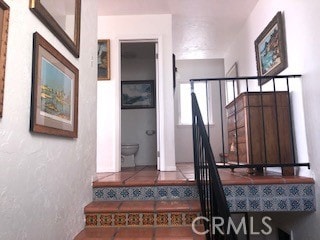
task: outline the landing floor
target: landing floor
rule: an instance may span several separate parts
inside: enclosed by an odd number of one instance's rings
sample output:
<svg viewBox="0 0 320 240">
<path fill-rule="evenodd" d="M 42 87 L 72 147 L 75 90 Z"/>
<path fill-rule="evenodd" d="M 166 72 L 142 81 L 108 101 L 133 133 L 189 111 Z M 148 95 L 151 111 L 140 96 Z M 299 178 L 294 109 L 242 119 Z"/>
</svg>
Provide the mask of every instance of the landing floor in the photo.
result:
<svg viewBox="0 0 320 240">
<path fill-rule="evenodd" d="M 155 185 L 159 186 L 164 185 L 195 185 L 194 172 L 194 167 L 193 163 L 177 163 L 177 171 L 163 172 L 157 171 L 156 166 L 138 166 L 134 168 L 124 168 L 121 172 L 115 173 L 97 173 L 97 179 L 93 184 L 94 187 L 109 186 L 135 186 L 139 185 L 144 186 L 151 186 Z M 268 172 L 261 175 L 248 174 L 246 169 L 235 169 L 233 173 L 230 169 L 219 169 L 219 172 L 223 185 L 246 185 L 251 184 L 255 185 L 266 184 L 314 184 L 314 180 L 311 178 L 296 176 L 283 176 L 279 173 L 273 172 Z"/>
</svg>

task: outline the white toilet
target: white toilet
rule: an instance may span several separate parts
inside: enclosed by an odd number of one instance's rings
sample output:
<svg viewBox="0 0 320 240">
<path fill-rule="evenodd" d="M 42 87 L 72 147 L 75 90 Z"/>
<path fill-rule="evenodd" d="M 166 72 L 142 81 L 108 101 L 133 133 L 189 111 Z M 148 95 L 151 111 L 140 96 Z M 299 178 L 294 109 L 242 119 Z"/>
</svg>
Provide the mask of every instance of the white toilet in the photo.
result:
<svg viewBox="0 0 320 240">
<path fill-rule="evenodd" d="M 135 167 L 135 155 L 139 149 L 139 144 L 122 144 L 121 147 L 121 167 Z"/>
</svg>

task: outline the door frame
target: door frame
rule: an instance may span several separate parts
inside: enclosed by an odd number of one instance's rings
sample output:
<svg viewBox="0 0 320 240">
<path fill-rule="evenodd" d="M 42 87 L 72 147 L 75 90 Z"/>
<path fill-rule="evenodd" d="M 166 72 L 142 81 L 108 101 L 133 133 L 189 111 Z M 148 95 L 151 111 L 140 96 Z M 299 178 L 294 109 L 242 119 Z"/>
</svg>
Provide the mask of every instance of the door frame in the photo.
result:
<svg viewBox="0 0 320 240">
<path fill-rule="evenodd" d="M 118 48 L 119 60 L 119 82 L 117 87 L 120 93 L 119 102 L 120 109 L 119 110 L 119 134 L 119 141 L 118 143 L 120 147 L 118 164 L 118 168 L 121 172 L 121 118 L 122 120 L 121 111 L 121 59 L 122 61 L 121 52 L 121 44 L 124 43 L 151 43 L 149 42 L 155 43 L 155 51 L 156 77 L 155 81 L 156 107 L 156 132 L 157 144 L 156 148 L 157 152 L 157 170 L 160 170 L 161 163 L 162 161 L 161 156 L 161 152 L 160 143 L 163 135 L 161 131 L 160 125 L 160 92 L 162 91 L 159 91 L 160 87 L 160 64 L 161 66 L 159 59 L 160 59 L 159 48 L 160 43 L 159 42 L 159 38 L 132 38 L 128 39 L 120 38 L 122 39 L 118 39 L 118 43 L 119 49 Z"/>
</svg>

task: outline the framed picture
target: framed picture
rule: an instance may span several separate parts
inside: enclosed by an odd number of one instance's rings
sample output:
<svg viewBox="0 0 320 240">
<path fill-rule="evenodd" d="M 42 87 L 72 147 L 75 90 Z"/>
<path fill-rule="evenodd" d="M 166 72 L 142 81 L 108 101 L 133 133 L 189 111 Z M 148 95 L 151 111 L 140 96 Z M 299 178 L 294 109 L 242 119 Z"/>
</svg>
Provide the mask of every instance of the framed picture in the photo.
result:
<svg viewBox="0 0 320 240">
<path fill-rule="evenodd" d="M 261 76 L 274 76 L 278 74 L 282 71 L 287 68 L 288 65 L 287 60 L 286 43 L 284 27 L 281 11 L 280 13 L 279 11 L 255 41 L 255 45 L 256 59 L 258 75 Z M 259 84 L 263 84 L 271 79 L 268 78 L 260 80 Z"/>
<path fill-rule="evenodd" d="M 155 90 L 154 81 L 150 80 L 146 81 L 122 81 L 121 84 L 121 105 L 122 109 L 128 109 L 149 108 L 154 108 L 155 106 Z"/>
<path fill-rule="evenodd" d="M 78 124 L 78 69 L 73 65 L 39 34 L 36 32 L 34 35 L 34 43 L 32 73 L 32 88 L 31 113 L 30 130 L 34 132 L 73 138 L 77 138 Z"/>
<path fill-rule="evenodd" d="M 225 81 L 226 100 L 226 104 L 227 104 L 234 100 L 239 94 L 239 84 L 238 80 L 231 79 Z M 238 66 L 236 62 L 231 66 L 231 67 L 226 74 L 226 78 L 237 78 L 238 76 Z"/>
<path fill-rule="evenodd" d="M 98 80 L 110 80 L 111 76 L 110 67 L 110 40 L 108 39 L 104 39 L 106 40 L 98 40 L 98 62 L 97 60 L 98 68 Z"/>
<path fill-rule="evenodd" d="M 0 69 L 1 67 L 0 76 L 0 117 L 2 117 L 3 113 L 3 100 L 4 96 L 5 76 L 6 58 L 7 40 L 8 36 L 9 16 L 9 12 L 10 10 L 8 5 L 2 0 L 0 0 L 0 51 Z"/>
<path fill-rule="evenodd" d="M 47 26 L 49 30 L 53 32 L 55 35 L 66 47 L 75 57 L 79 58 L 80 44 L 80 34 L 81 12 L 81 0 L 71 0 L 67 1 L 63 0 L 30 0 L 30 9 L 40 20 L 43 24 Z"/>
</svg>

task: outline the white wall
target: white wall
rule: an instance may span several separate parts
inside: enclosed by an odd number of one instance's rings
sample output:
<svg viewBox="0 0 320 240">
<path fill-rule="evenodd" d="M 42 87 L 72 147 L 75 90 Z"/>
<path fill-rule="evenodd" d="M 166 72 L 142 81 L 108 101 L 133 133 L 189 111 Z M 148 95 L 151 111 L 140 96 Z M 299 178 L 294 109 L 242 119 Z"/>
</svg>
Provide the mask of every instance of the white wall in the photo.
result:
<svg viewBox="0 0 320 240">
<path fill-rule="evenodd" d="M 320 66 L 318 60 L 320 56 L 320 46 L 318 42 L 320 35 L 320 30 L 318 26 L 320 19 L 319 11 L 320 7 L 320 2 L 316 0 L 303 1 L 297 0 L 260 0 L 254 10 L 226 55 L 225 60 L 227 69 L 232 65 L 234 61 L 238 61 L 239 71 L 240 76 L 251 75 L 256 75 L 256 71 L 254 45 L 254 41 L 264 28 L 278 11 L 284 11 L 288 58 L 288 68 L 281 74 L 303 74 L 302 80 L 297 82 L 294 87 L 293 98 L 293 102 L 294 120 L 297 140 L 298 152 L 298 157 L 300 162 L 310 161 L 311 167 L 310 171 L 305 168 L 301 168 L 300 174 L 313 176 L 316 183 L 316 190 L 319 189 L 320 174 L 318 170 L 320 166 L 319 158 L 320 154 L 319 142 L 320 136 L 320 113 L 318 105 L 319 101 L 320 85 L 319 79 L 320 73 Z M 274 218 L 280 226 L 285 226 L 286 230 L 293 230 L 294 239 L 318 239 L 320 219 L 320 214 L 317 212 L 313 214 L 288 216 L 287 214 L 277 214 Z M 317 210 L 320 206 L 320 202 L 317 200 Z M 317 197 L 319 200 L 320 195 L 317 190 Z"/>
<path fill-rule="evenodd" d="M 37 18 L 29 9 L 29 0 L 7 0 L 6 3 L 11 7 L 10 14 L 9 33 L 5 84 L 3 117 L 0 121 L 0 194 L 0 239 L 12 240 L 21 239 L 60 239 L 71 240 L 84 226 L 83 207 L 92 199 L 91 176 L 95 173 L 96 139 L 96 60 L 91 63 L 91 58 L 96 59 L 96 45 L 97 36 L 96 17 L 96 1 L 90 0 L 82 0 L 82 17 L 81 33 L 82 37 L 80 59 L 76 59 L 70 53 Z M 36 30 L 45 38 L 80 70 L 79 85 L 79 130 L 77 139 L 70 139 L 39 134 L 29 133 L 31 87 L 32 53 L 32 35 Z"/>
<path fill-rule="evenodd" d="M 98 124 L 97 157 L 97 172 L 110 171 L 120 171 L 120 153 L 121 149 L 120 138 L 120 75 L 120 40 L 133 39 L 157 39 L 159 44 L 159 78 L 158 86 L 159 94 L 157 103 L 157 107 L 160 111 L 159 121 L 160 123 L 160 156 L 161 160 L 159 168 L 163 171 L 175 170 L 174 126 L 174 112 L 172 80 L 172 19 L 171 15 L 162 14 L 164 15 L 148 15 L 126 16 L 106 16 L 98 18 L 98 39 L 111 39 L 111 81 L 98 81 Z"/>
<path fill-rule="evenodd" d="M 180 90 L 179 85 L 180 82 L 189 82 L 190 79 L 199 78 L 209 78 L 224 77 L 224 63 L 223 59 L 201 59 L 197 60 L 176 60 L 176 66 L 178 70 L 179 79 L 177 79 L 177 84 L 175 96 L 175 111 L 176 133 L 175 143 L 176 145 L 176 154 L 177 162 L 193 162 L 193 150 L 192 125 L 179 125 L 179 97 L 180 99 L 179 90 Z M 214 153 L 217 158 L 222 151 L 220 119 L 220 111 L 214 111 L 212 115 L 214 125 L 210 127 L 210 134 L 211 144 Z M 220 98 L 218 94 L 218 85 L 212 85 L 212 100 L 213 106 L 211 107 L 215 110 L 220 108 Z"/>
</svg>

